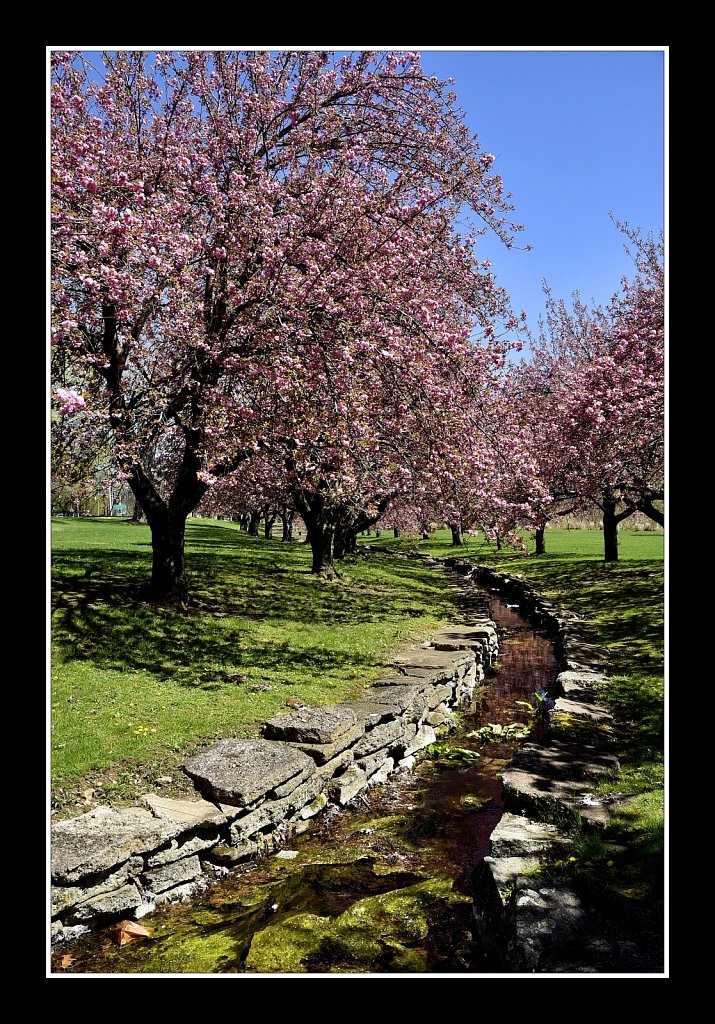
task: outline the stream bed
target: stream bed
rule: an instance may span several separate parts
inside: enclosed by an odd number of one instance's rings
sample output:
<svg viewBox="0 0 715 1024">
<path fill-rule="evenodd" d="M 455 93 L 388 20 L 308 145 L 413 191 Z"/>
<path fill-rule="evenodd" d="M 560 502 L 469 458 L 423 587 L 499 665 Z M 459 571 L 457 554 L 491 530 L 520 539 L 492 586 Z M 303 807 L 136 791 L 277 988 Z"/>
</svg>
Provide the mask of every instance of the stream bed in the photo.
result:
<svg viewBox="0 0 715 1024">
<path fill-rule="evenodd" d="M 500 654 L 469 707 L 459 714 L 459 727 L 421 756 L 412 772 L 396 774 L 383 786 L 370 789 L 352 808 L 330 808 L 278 854 L 245 864 L 186 903 L 169 904 L 140 920 L 150 935 L 119 946 L 108 930 L 91 933 L 52 953 L 52 971 L 80 974 L 210 975 L 215 974 L 458 974 L 486 972 L 486 963 L 473 934 L 472 874 L 488 850 L 489 837 L 503 813 L 501 776 L 533 719 L 527 706 L 536 692 L 550 688 L 557 670 L 551 642 L 520 615 L 519 610 L 491 594 L 490 613 L 500 633 Z"/>
</svg>

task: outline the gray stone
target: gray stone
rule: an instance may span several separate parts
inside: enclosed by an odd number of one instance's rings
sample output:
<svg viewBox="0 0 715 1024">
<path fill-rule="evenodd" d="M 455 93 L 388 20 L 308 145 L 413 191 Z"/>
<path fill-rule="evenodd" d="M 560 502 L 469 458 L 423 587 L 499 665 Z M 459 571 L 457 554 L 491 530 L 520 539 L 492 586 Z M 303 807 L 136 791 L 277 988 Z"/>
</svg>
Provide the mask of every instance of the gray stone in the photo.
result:
<svg viewBox="0 0 715 1024">
<path fill-rule="evenodd" d="M 315 773 L 315 762 L 311 759 L 310 763 L 306 765 L 304 770 L 294 776 L 285 783 L 276 787 L 270 792 L 269 796 L 276 798 L 282 798 L 287 796 L 303 782 Z"/>
<path fill-rule="evenodd" d="M 305 771 L 308 763 L 307 755 L 294 747 L 262 740 L 229 739 L 220 741 L 187 762 L 184 768 L 202 790 L 207 791 L 212 798 L 227 804 L 242 807 Z"/>
<path fill-rule="evenodd" d="M 431 711 L 446 701 L 450 701 L 454 699 L 454 684 L 445 684 L 437 686 L 430 692 L 426 695 L 427 699 L 427 706 Z"/>
<path fill-rule="evenodd" d="M 542 855 L 556 849 L 566 848 L 572 845 L 570 839 L 561 833 L 555 825 L 543 822 L 538 822 L 522 816 L 505 812 L 490 837 L 489 843 L 491 855 L 496 858 L 520 857 Z"/>
<path fill-rule="evenodd" d="M 206 888 L 208 884 L 207 880 L 201 879 L 196 880 L 182 885 L 178 885 L 160 894 L 157 894 L 155 900 L 157 907 L 163 904 L 169 904 L 181 901 L 187 901 Z"/>
<path fill-rule="evenodd" d="M 213 803 L 201 799 L 179 800 L 152 794 L 145 794 L 142 799 L 156 818 L 163 819 L 182 825 L 187 829 L 199 827 L 205 825 L 218 825 L 225 824 L 227 820 L 227 815 Z"/>
<path fill-rule="evenodd" d="M 555 715 L 560 713 L 582 718 L 595 725 L 608 726 L 612 724 L 613 718 L 607 709 L 594 704 L 590 704 L 566 698 L 560 697 L 556 699 L 554 708 L 550 714 Z"/>
<path fill-rule="evenodd" d="M 367 775 L 354 765 L 351 766 L 329 786 L 328 791 L 330 798 L 342 805 L 346 804 L 351 800 L 367 785 L 368 779 Z"/>
<path fill-rule="evenodd" d="M 432 711 L 423 718 L 425 723 L 434 727 L 438 727 L 444 724 L 453 723 L 454 719 L 454 714 L 446 703 L 441 703 Z"/>
<path fill-rule="evenodd" d="M 94 920 L 100 918 L 122 914 L 133 910 L 142 904 L 144 898 L 136 885 L 129 883 L 119 889 L 109 893 L 95 897 L 80 904 L 71 911 L 68 919 L 69 923 L 80 923 Z"/>
<path fill-rule="evenodd" d="M 525 856 L 501 857 L 484 856 L 484 863 L 488 868 L 502 903 L 506 903 L 513 893 L 517 879 L 528 872 L 534 872 L 539 866 L 539 856 Z"/>
<path fill-rule="evenodd" d="M 610 818 L 607 809 L 592 797 L 594 782 L 617 769 L 618 763 L 614 756 L 589 744 L 581 744 L 553 737 L 548 744 L 526 744 L 516 754 L 509 769 L 502 775 L 506 809 L 557 824 L 573 823 L 580 819 L 599 827 L 605 826 Z"/>
<path fill-rule="evenodd" d="M 53 824 L 51 831 L 51 871 L 53 883 L 64 885 L 70 885 L 90 876 L 106 872 L 123 864 L 133 855 L 152 851 L 183 832 L 183 827 L 174 822 L 158 820 L 145 808 L 115 809 L 105 806 L 100 806 L 82 816 Z"/>
<path fill-rule="evenodd" d="M 291 860 L 295 859 L 299 856 L 299 852 L 294 850 L 287 850 L 283 849 L 274 854 L 275 857 L 279 859 L 284 859 Z"/>
<path fill-rule="evenodd" d="M 306 820 L 313 817 L 326 807 L 328 802 L 328 798 L 324 793 L 320 793 L 314 800 L 307 804 L 300 810 L 299 815 L 302 820 Z"/>
<path fill-rule="evenodd" d="M 384 762 L 382 768 L 369 777 L 369 785 L 373 786 L 385 784 L 395 769 L 395 759 L 389 756 Z"/>
<path fill-rule="evenodd" d="M 145 887 L 155 895 L 163 894 L 167 890 L 195 879 L 202 875 L 201 863 L 198 856 L 191 856 L 155 869 L 144 871 L 143 878 Z"/>
<path fill-rule="evenodd" d="M 421 691 L 429 689 L 432 681 L 428 678 L 432 670 L 425 670 L 427 674 L 413 675 L 406 673 L 397 673 L 382 677 L 372 682 L 370 687 L 380 689 L 395 687 L 403 687 L 406 685 L 411 685 L 416 687 Z M 389 693 L 384 698 L 388 699 Z"/>
<path fill-rule="evenodd" d="M 187 839 L 183 844 L 173 839 L 167 848 L 159 850 L 147 859 L 147 868 L 159 867 L 198 853 L 206 851 L 219 843 L 220 835 L 217 831 L 206 835 L 197 835 Z"/>
<path fill-rule="evenodd" d="M 324 787 L 324 780 L 317 772 L 286 797 L 279 800 L 267 801 L 255 810 L 248 813 L 244 816 L 236 819 L 229 830 L 229 840 L 232 845 L 241 844 L 248 838 L 268 826 L 274 826 L 294 812 L 301 809 L 304 805 L 314 799 Z"/>
<path fill-rule="evenodd" d="M 453 626 L 441 629 L 435 634 L 432 643 L 435 649 L 443 650 L 470 649 L 481 656 L 485 643 L 487 647 L 498 647 L 498 638 L 495 624 L 489 621 L 481 623 L 473 623 L 467 626 Z"/>
<path fill-rule="evenodd" d="M 290 746 L 310 757 L 313 764 L 323 765 L 330 760 L 337 754 L 349 747 L 364 734 L 364 725 L 360 722 L 347 730 L 336 740 L 330 743 L 294 743 Z"/>
<path fill-rule="evenodd" d="M 441 651 L 433 649 L 422 649 L 398 654 L 393 660 L 395 664 L 410 671 L 417 668 L 443 672 L 449 672 L 456 673 L 457 669 L 463 666 L 466 667 L 474 661 L 474 652 L 468 649 L 455 651 Z"/>
<path fill-rule="evenodd" d="M 275 717 L 265 722 L 264 735 L 267 739 L 316 744 L 327 744 L 332 743 L 348 730 L 356 726 L 357 718 L 350 708 L 339 705 L 329 705 L 316 708 L 308 708 L 296 711 L 288 715 Z"/>
<path fill-rule="evenodd" d="M 581 939 L 588 928 L 588 914 L 578 895 L 563 883 L 545 885 L 536 879 L 519 877 L 516 882 L 511 911 L 514 933 L 507 955 L 507 961 L 510 967 L 517 971 L 534 972 L 544 969 L 543 964 L 556 953 L 558 961 L 563 962 L 565 953 L 568 957 L 570 944 L 575 940 Z"/>
<path fill-rule="evenodd" d="M 51 886 L 51 915 L 55 917 L 89 900 L 115 892 L 124 887 L 129 879 L 138 876 L 142 871 L 144 864 L 142 856 L 131 857 L 117 871 L 111 872 L 95 884 L 88 886 Z"/>
<path fill-rule="evenodd" d="M 402 721 L 396 719 L 377 726 L 363 736 L 355 745 L 353 749 L 353 755 L 356 760 L 364 757 L 376 751 L 384 748 L 386 752 L 394 746 L 396 742 L 405 735 L 406 728 Z"/>
<path fill-rule="evenodd" d="M 428 706 L 428 700 L 425 694 L 425 688 L 415 684 L 385 687 L 374 687 L 369 690 L 369 701 L 376 703 L 383 703 L 398 708 L 403 712 L 409 708 L 419 707 L 423 710 Z"/>
<path fill-rule="evenodd" d="M 586 671 L 577 672 L 572 670 L 559 672 L 556 681 L 557 686 L 561 688 L 565 697 L 585 703 L 595 703 L 597 687 L 606 682 L 606 676 L 601 673 Z"/>
<path fill-rule="evenodd" d="M 209 855 L 210 860 L 221 865 L 230 865 L 254 858 L 265 852 L 266 848 L 265 842 L 259 842 L 248 840 L 235 846 L 221 845 L 214 847 Z"/>
<path fill-rule="evenodd" d="M 417 731 L 415 736 L 404 750 L 404 755 L 408 756 L 429 745 L 435 742 L 437 738 L 434 729 L 430 726 L 421 726 Z"/>
<path fill-rule="evenodd" d="M 361 770 L 365 772 L 368 776 L 372 776 L 376 771 L 382 768 L 387 758 L 384 749 L 355 761 L 356 766 Z"/>
<path fill-rule="evenodd" d="M 350 707 L 356 716 L 357 721 L 362 723 L 365 729 L 369 729 L 393 716 L 398 712 L 395 708 L 394 712 L 388 705 L 380 704 L 367 700 L 354 700 L 346 702 L 346 706 Z"/>
</svg>

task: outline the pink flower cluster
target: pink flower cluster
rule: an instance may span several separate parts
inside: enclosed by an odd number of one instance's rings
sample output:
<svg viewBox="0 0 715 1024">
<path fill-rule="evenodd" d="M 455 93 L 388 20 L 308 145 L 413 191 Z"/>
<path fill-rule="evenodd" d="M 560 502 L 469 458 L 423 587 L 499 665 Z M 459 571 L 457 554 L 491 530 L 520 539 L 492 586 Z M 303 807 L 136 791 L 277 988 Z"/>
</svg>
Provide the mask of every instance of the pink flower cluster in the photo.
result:
<svg viewBox="0 0 715 1024">
<path fill-rule="evenodd" d="M 59 404 L 58 411 L 61 416 L 71 415 L 86 408 L 86 404 L 85 399 L 73 389 L 59 388 L 54 388 L 54 395 Z"/>
</svg>

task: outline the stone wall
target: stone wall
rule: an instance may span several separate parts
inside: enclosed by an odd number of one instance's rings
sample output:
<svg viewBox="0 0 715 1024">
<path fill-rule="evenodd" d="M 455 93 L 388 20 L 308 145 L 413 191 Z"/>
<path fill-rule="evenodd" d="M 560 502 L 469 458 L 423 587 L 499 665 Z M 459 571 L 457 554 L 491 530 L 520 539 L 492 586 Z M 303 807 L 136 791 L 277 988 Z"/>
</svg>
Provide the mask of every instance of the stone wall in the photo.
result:
<svg viewBox="0 0 715 1024">
<path fill-rule="evenodd" d="M 473 690 L 498 652 L 496 627 L 489 619 L 472 617 L 469 625 L 442 628 L 428 645 L 395 658 L 394 671 L 369 686 L 361 699 L 315 709 L 303 708 L 265 722 L 262 739 L 224 739 L 188 760 L 183 767 L 196 787 L 196 799 L 176 800 L 146 793 L 139 806 L 125 808 L 101 807 L 51 826 L 51 904 L 53 941 L 71 938 L 89 928 L 102 927 L 124 917 L 141 917 L 162 902 L 194 894 L 241 861 L 281 850 L 288 838 L 309 828 L 311 818 L 330 806 L 346 805 L 369 787 L 384 783 L 394 771 L 412 767 L 417 753 L 436 740 L 438 732 L 450 727 L 453 710 L 470 701 Z"/>
</svg>

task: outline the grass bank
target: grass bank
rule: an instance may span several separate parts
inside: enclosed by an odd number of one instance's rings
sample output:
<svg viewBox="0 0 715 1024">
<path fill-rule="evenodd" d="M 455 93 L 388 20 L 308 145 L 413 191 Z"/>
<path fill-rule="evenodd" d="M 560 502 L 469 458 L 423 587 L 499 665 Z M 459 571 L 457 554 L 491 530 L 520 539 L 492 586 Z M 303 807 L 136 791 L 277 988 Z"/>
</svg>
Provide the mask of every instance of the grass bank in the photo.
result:
<svg viewBox="0 0 715 1024">
<path fill-rule="evenodd" d="M 348 700 L 383 672 L 391 652 L 406 644 L 425 640 L 441 622 L 453 621 L 453 596 L 439 576 L 420 564 L 386 557 L 349 559 L 341 566 L 342 578 L 331 582 L 310 574 L 310 548 L 247 536 L 233 523 L 191 519 L 187 523 L 186 551 L 192 588 L 192 607 L 186 615 L 145 603 L 139 595 L 151 572 L 150 529 L 124 520 L 59 518 L 52 520 L 51 723 L 50 753 L 52 802 L 57 815 L 71 814 L 100 802 L 121 802 L 158 785 L 168 795 L 190 788 L 177 767 L 191 751 L 225 736 L 256 737 L 261 722 L 286 710 L 286 700 L 298 700 L 311 706 Z"/>
</svg>

